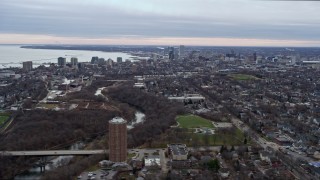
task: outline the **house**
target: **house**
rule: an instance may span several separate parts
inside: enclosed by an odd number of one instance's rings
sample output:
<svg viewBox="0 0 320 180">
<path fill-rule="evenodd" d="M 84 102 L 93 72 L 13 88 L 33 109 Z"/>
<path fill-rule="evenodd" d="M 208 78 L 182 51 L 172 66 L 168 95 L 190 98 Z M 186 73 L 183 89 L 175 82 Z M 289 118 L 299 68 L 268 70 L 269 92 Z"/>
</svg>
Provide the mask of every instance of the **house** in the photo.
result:
<svg viewBox="0 0 320 180">
<path fill-rule="evenodd" d="M 111 161 L 107 160 L 103 160 L 99 162 L 100 167 L 107 167 L 112 165 L 114 163 Z"/>
<path fill-rule="evenodd" d="M 320 118 L 315 118 L 314 120 L 313 118 L 313 123 L 319 126 L 320 124 Z"/>
<path fill-rule="evenodd" d="M 143 165 L 144 162 L 142 160 L 134 159 L 130 162 L 130 163 L 133 168 L 138 169 L 142 169 Z"/>
<path fill-rule="evenodd" d="M 228 178 L 230 174 L 229 169 L 227 168 L 220 168 L 219 170 L 219 174 L 221 177 L 222 178 Z"/>
<path fill-rule="evenodd" d="M 270 162 L 270 160 L 271 154 L 267 151 L 261 151 L 259 154 L 259 156 L 261 160 L 262 161 L 266 161 Z"/>
<path fill-rule="evenodd" d="M 292 138 L 286 135 L 280 135 L 275 138 L 275 139 L 279 145 L 286 146 L 290 146 L 292 144 L 293 140 Z"/>
</svg>

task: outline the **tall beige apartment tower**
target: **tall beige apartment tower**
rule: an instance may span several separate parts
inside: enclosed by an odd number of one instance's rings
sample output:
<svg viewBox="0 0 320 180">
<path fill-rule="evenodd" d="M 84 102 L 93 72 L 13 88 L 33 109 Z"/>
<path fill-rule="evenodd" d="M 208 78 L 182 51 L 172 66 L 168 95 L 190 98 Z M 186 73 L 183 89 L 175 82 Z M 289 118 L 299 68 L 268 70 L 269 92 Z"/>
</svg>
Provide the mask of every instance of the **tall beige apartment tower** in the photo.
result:
<svg viewBox="0 0 320 180">
<path fill-rule="evenodd" d="M 125 162 L 127 159 L 127 121 L 120 117 L 116 117 L 109 121 L 109 160 L 115 162 Z"/>
</svg>

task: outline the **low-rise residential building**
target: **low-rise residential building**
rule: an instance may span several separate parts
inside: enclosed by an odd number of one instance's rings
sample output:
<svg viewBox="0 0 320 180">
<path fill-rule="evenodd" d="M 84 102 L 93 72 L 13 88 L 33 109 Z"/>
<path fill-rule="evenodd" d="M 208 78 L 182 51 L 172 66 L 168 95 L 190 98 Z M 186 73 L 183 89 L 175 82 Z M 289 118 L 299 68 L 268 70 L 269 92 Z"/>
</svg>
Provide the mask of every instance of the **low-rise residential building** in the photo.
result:
<svg viewBox="0 0 320 180">
<path fill-rule="evenodd" d="M 188 152 L 187 148 L 185 144 L 172 144 L 168 145 L 168 154 L 171 156 L 172 160 L 187 160 L 188 158 Z"/>
</svg>

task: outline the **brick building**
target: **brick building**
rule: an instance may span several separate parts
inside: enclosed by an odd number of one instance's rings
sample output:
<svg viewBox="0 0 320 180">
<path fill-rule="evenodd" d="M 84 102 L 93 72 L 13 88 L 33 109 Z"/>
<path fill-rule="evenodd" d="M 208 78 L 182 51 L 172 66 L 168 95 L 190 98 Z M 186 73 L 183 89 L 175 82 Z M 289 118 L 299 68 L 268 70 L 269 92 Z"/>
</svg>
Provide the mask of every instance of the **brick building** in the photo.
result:
<svg viewBox="0 0 320 180">
<path fill-rule="evenodd" d="M 124 119 L 119 117 L 116 117 L 109 121 L 109 160 L 115 162 L 123 162 L 127 160 L 127 123 Z"/>
</svg>

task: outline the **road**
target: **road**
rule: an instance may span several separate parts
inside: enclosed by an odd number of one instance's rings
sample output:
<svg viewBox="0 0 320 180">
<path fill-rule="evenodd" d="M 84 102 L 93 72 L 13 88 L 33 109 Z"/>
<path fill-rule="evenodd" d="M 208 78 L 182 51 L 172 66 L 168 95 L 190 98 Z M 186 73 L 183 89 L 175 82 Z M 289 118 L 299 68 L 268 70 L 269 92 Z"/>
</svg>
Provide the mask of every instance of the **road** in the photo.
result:
<svg viewBox="0 0 320 180">
<path fill-rule="evenodd" d="M 299 179 L 314 179 L 299 167 L 301 165 L 297 165 L 295 161 L 298 159 L 301 159 L 308 162 L 314 161 L 312 158 L 298 154 L 298 153 L 290 151 L 291 152 L 287 155 L 280 151 L 278 150 L 283 147 L 275 143 L 271 142 L 270 142 L 263 138 L 255 132 L 248 127 L 248 126 L 238 119 L 236 118 L 232 118 L 231 121 L 236 127 L 245 132 L 250 132 L 251 136 L 255 142 L 265 149 L 270 148 L 275 152 L 282 161 L 284 163 L 289 167 L 292 167 L 292 171 L 295 176 Z"/>
<path fill-rule="evenodd" d="M 255 132 L 248 127 L 248 126 L 238 119 L 236 118 L 232 118 L 232 123 L 238 128 L 243 131 L 250 132 L 253 136 L 254 137 L 256 142 L 265 149 L 267 148 L 271 148 L 272 149 L 276 152 L 279 151 L 280 147 L 281 148 L 283 147 L 275 143 L 267 141 L 267 140 L 263 138 Z M 299 154 L 296 152 L 290 151 L 290 155 L 293 156 L 294 159 L 301 159 L 305 161 L 310 162 L 314 161 L 312 158 Z"/>
</svg>

